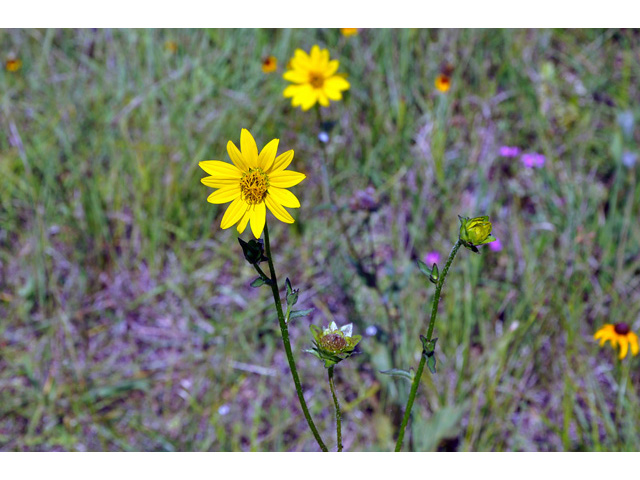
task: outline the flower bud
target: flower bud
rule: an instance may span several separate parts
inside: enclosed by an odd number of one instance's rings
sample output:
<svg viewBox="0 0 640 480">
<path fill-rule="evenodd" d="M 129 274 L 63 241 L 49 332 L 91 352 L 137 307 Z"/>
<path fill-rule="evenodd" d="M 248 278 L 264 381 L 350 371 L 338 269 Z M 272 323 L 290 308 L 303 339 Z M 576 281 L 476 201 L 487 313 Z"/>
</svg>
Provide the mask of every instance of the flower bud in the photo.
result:
<svg viewBox="0 0 640 480">
<path fill-rule="evenodd" d="M 470 219 L 468 218 L 459 216 L 461 224 L 460 229 L 459 238 L 463 245 L 473 251 L 479 253 L 476 246 L 486 244 L 494 241 L 497 239 L 491 235 L 492 226 L 488 216 L 475 217 Z"/>
<path fill-rule="evenodd" d="M 252 238 L 249 242 L 245 242 L 240 238 L 238 236 L 238 240 L 242 248 L 244 256 L 248 263 L 253 265 L 268 260 L 264 255 L 264 249 L 262 239 L 257 241 Z"/>
</svg>

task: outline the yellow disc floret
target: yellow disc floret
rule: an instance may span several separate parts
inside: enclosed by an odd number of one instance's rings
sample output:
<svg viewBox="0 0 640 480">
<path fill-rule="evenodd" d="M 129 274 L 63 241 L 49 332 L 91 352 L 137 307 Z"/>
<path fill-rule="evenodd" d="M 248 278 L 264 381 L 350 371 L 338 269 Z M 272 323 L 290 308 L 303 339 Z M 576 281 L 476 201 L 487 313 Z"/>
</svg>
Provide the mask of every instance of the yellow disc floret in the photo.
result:
<svg viewBox="0 0 640 480">
<path fill-rule="evenodd" d="M 324 81 L 325 79 L 323 74 L 321 73 L 313 72 L 309 72 L 309 82 L 313 88 L 317 89 L 321 89 L 324 85 Z"/>
<path fill-rule="evenodd" d="M 269 178 L 263 171 L 261 168 L 250 169 L 251 170 L 244 174 L 240 182 L 240 188 L 243 199 L 247 204 L 252 205 L 262 203 L 266 197 L 269 186 Z"/>
</svg>

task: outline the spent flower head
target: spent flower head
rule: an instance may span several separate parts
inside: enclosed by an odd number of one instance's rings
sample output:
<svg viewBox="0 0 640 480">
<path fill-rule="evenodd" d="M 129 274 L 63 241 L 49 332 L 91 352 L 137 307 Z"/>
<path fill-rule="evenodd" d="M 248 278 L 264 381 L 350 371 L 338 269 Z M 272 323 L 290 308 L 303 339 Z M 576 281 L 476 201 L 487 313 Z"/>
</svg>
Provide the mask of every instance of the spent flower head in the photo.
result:
<svg viewBox="0 0 640 480">
<path fill-rule="evenodd" d="M 360 335 L 353 335 L 353 324 L 346 325 L 340 328 L 332 321 L 329 326 L 323 329 L 314 325 L 309 326 L 314 337 L 314 347 L 310 350 L 304 350 L 309 353 L 324 361 L 324 366 L 328 368 L 353 355 L 356 346 L 362 338 Z"/>
<path fill-rule="evenodd" d="M 330 100 L 337 101 L 342 100 L 342 92 L 350 88 L 349 82 L 342 76 L 336 73 L 339 66 L 339 60 L 330 60 L 328 49 L 321 49 L 315 44 L 309 54 L 300 49 L 296 50 L 294 56 L 290 61 L 288 66 L 289 70 L 283 75 L 284 79 L 294 83 L 286 88 L 283 93 L 285 98 L 292 98 L 292 107 L 300 106 L 303 111 L 308 110 L 317 103 L 325 107 L 329 106 Z"/>
<path fill-rule="evenodd" d="M 594 334 L 594 340 L 600 340 L 600 346 L 602 347 L 607 341 L 611 341 L 611 345 L 615 350 L 618 345 L 620 346 L 619 359 L 624 359 L 627 354 L 630 346 L 632 355 L 635 356 L 639 354 L 639 349 L 638 336 L 632 331 L 627 323 L 621 322 L 622 323 L 610 324 L 606 324 Z"/>
<path fill-rule="evenodd" d="M 473 251 L 479 253 L 477 246 L 496 241 L 496 238 L 491 235 L 492 225 L 488 216 L 484 216 L 472 218 L 468 218 L 459 216 L 461 225 L 460 227 L 459 238 L 463 245 Z"/>
<path fill-rule="evenodd" d="M 293 159 L 294 151 L 290 150 L 276 156 L 279 140 L 275 139 L 270 141 L 259 154 L 256 142 L 248 130 L 242 128 L 240 141 L 241 151 L 230 140 L 227 145 L 227 150 L 233 164 L 215 160 L 199 162 L 199 166 L 210 175 L 200 180 L 204 185 L 218 189 L 207 198 L 209 203 L 220 204 L 231 202 L 221 221 L 221 228 L 226 229 L 237 223 L 237 231 L 241 234 L 246 228 L 247 224 L 251 222 L 251 230 L 256 239 L 260 238 L 266 221 L 266 206 L 276 218 L 286 223 L 294 223 L 294 220 L 284 207 L 299 208 L 300 203 L 296 196 L 286 189 L 296 185 L 306 178 L 304 174 L 286 169 Z"/>
</svg>

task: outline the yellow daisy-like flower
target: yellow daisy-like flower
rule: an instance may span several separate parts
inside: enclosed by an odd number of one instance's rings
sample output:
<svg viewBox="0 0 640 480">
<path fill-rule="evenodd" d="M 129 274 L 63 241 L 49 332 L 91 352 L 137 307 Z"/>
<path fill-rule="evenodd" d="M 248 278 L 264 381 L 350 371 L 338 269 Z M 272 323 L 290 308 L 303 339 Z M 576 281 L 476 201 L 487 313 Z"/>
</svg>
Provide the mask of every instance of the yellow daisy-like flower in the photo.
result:
<svg viewBox="0 0 640 480">
<path fill-rule="evenodd" d="M 262 72 L 265 73 L 271 73 L 277 70 L 277 61 L 276 57 L 272 56 L 269 56 L 263 60 L 262 63 Z"/>
<path fill-rule="evenodd" d="M 204 171 L 211 175 L 201 180 L 204 185 L 218 189 L 207 198 L 208 202 L 216 204 L 231 202 L 221 221 L 221 228 L 226 229 L 237 223 L 237 231 L 242 234 L 250 220 L 251 230 L 257 239 L 261 237 L 266 221 L 266 206 L 276 218 L 286 223 L 294 223 L 294 220 L 284 207 L 299 208 L 300 203 L 296 196 L 286 189 L 296 185 L 307 177 L 302 173 L 286 170 L 293 158 L 294 154 L 292 149 L 276 156 L 279 140 L 271 140 L 259 154 L 256 142 L 248 130 L 242 128 L 240 141 L 241 151 L 230 140 L 227 145 L 227 150 L 233 164 L 215 160 L 203 161 L 198 164 Z"/>
<path fill-rule="evenodd" d="M 343 36 L 348 37 L 353 36 L 358 34 L 359 29 L 357 28 L 340 28 L 340 30 Z"/>
<path fill-rule="evenodd" d="M 294 56 L 290 62 L 291 69 L 284 73 L 283 78 L 293 83 L 284 90 L 283 94 L 285 98 L 292 97 L 292 107 L 300 106 L 304 112 L 317 104 L 327 107 L 330 100 L 337 101 L 342 100 L 342 92 L 350 88 L 349 82 L 342 76 L 336 74 L 339 64 L 339 60 L 330 60 L 329 51 L 314 44 L 309 55 L 301 49 L 296 50 Z"/>
<path fill-rule="evenodd" d="M 439 74 L 435 81 L 435 87 L 441 92 L 446 93 L 450 88 L 451 84 L 451 80 L 449 76 L 443 74 Z"/>
<path fill-rule="evenodd" d="M 625 323 L 619 323 L 615 324 L 606 324 L 594 334 L 594 340 L 600 339 L 600 346 L 603 346 L 607 341 L 611 341 L 611 345 L 615 349 L 619 344 L 620 348 L 619 358 L 622 359 L 626 356 L 630 346 L 632 355 L 635 356 L 639 354 L 639 349 L 638 336 L 633 332 L 631 332 L 629 325 Z"/>
</svg>

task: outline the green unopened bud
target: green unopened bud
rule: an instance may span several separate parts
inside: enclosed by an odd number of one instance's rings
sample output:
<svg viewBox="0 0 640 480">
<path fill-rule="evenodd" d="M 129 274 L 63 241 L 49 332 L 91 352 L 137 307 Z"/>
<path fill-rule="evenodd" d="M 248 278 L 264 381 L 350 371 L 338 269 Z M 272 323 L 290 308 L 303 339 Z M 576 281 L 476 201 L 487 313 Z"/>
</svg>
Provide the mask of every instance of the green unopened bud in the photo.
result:
<svg viewBox="0 0 640 480">
<path fill-rule="evenodd" d="M 264 261 L 268 260 L 264 255 L 264 249 L 262 239 L 258 240 L 252 239 L 248 242 L 244 242 L 241 238 L 237 238 L 242 248 L 244 256 L 248 263 L 254 265 Z"/>
<path fill-rule="evenodd" d="M 356 346 L 362 338 L 360 335 L 352 335 L 353 325 L 349 324 L 338 329 L 336 322 L 332 322 L 327 328 L 323 329 L 314 325 L 309 326 L 314 337 L 314 347 L 306 352 L 311 354 L 324 361 L 324 366 L 328 368 L 353 355 Z"/>
<path fill-rule="evenodd" d="M 436 263 L 434 263 L 430 273 L 429 279 L 432 283 L 437 284 L 439 277 L 439 271 L 438 267 Z"/>
<path fill-rule="evenodd" d="M 460 229 L 459 238 L 464 246 L 477 253 L 479 253 L 477 246 L 492 242 L 497 239 L 491 235 L 492 225 L 488 216 L 475 217 L 470 219 L 468 218 L 459 216 L 461 224 Z"/>
<path fill-rule="evenodd" d="M 287 277 L 285 281 L 286 291 L 286 297 L 287 305 L 292 306 L 296 304 L 298 300 L 299 293 L 299 289 L 293 289 L 290 281 Z"/>
</svg>

